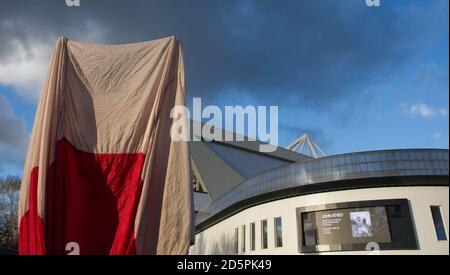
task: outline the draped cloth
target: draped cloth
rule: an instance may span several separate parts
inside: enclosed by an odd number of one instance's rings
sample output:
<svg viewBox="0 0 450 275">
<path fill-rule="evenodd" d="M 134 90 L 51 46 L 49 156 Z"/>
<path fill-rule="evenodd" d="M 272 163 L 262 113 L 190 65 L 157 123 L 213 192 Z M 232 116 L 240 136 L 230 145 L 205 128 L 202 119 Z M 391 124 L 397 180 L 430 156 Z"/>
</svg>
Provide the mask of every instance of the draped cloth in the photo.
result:
<svg viewBox="0 0 450 275">
<path fill-rule="evenodd" d="M 186 141 L 173 141 L 170 137 L 171 124 L 178 118 L 170 118 L 171 107 L 185 105 L 184 67 L 181 46 L 175 36 L 147 42 L 122 45 L 103 45 L 77 42 L 62 38 L 58 39 L 38 106 L 25 164 L 19 203 L 19 254 L 67 254 L 69 248 L 75 245 L 81 254 L 187 254 L 193 236 L 192 227 L 193 214 L 189 150 Z"/>
</svg>

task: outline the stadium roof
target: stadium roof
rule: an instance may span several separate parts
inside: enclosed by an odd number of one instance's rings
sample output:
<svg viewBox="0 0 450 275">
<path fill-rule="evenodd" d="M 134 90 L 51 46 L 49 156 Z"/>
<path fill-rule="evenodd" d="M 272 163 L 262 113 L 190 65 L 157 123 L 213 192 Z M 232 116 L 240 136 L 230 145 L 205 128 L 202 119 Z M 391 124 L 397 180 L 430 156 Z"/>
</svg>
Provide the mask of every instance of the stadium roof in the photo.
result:
<svg viewBox="0 0 450 275">
<path fill-rule="evenodd" d="M 258 174 L 286 165 L 310 159 L 310 157 L 279 147 L 273 152 L 268 153 L 259 151 L 259 145 L 265 144 L 259 141 L 253 141 L 248 138 L 220 129 L 216 129 L 221 132 L 221 136 L 224 138 L 226 133 L 233 135 L 235 140 L 240 136 L 244 141 L 215 141 L 207 142 L 203 140 L 196 142 L 194 141 L 190 142 L 191 156 L 193 171 L 196 178 L 207 192 L 211 200 L 214 201 L 235 187 L 242 182 Z"/>
</svg>

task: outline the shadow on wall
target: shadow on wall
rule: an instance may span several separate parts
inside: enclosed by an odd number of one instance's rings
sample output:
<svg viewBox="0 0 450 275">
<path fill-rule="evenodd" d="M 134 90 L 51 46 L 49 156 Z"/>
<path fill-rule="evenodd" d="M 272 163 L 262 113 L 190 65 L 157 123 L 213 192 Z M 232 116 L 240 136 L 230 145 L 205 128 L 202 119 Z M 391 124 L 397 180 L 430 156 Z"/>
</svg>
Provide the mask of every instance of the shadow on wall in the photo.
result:
<svg viewBox="0 0 450 275">
<path fill-rule="evenodd" d="M 207 250 L 207 241 L 202 231 L 199 235 L 197 240 L 193 251 L 195 255 L 235 255 L 236 253 L 234 245 L 234 238 L 228 234 L 222 233 L 218 240 L 211 241 L 210 251 Z"/>
</svg>

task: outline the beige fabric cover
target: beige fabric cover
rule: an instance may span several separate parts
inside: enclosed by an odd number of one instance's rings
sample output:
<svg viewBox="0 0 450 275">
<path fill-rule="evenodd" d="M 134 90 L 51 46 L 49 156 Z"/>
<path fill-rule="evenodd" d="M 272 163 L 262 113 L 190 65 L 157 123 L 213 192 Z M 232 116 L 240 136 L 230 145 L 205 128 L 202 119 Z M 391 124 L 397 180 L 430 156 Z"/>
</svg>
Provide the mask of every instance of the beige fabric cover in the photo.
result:
<svg viewBox="0 0 450 275">
<path fill-rule="evenodd" d="M 175 37 L 170 37 L 147 42 L 123 45 L 103 45 L 84 43 L 58 38 L 55 50 L 39 103 L 25 165 L 20 199 L 19 218 L 29 209 L 29 193 L 30 171 L 39 166 L 37 204 L 38 214 L 45 222 L 46 208 L 45 202 L 47 170 L 54 160 L 55 143 L 65 137 L 76 149 L 86 152 L 103 154 L 108 153 L 144 153 L 146 157 L 142 174 L 143 188 L 135 221 L 136 254 L 187 254 L 192 236 L 192 222 L 193 218 L 189 154 L 187 142 L 173 142 L 170 138 L 170 129 L 172 122 L 170 112 L 173 105 L 185 105 L 185 90 L 183 57 L 180 44 Z M 159 194 L 161 209 L 154 209 L 155 201 L 149 202 L 150 194 Z"/>
</svg>

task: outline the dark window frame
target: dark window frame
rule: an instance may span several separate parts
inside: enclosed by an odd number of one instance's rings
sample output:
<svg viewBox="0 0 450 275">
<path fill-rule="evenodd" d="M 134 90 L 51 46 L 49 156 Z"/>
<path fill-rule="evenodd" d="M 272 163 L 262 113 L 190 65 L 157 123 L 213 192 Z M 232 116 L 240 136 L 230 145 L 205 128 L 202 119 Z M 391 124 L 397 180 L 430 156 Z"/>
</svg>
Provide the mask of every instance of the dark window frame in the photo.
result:
<svg viewBox="0 0 450 275">
<path fill-rule="evenodd" d="M 274 242 L 275 248 L 279 248 L 283 247 L 283 242 L 282 225 L 282 217 L 280 216 L 274 218 Z M 278 235 L 277 224 L 277 220 L 281 221 L 280 222 L 280 236 L 279 236 L 281 240 L 280 244 L 278 244 Z"/>
<path fill-rule="evenodd" d="M 268 237 L 268 220 L 266 219 L 262 220 L 261 221 L 261 249 L 263 250 L 268 249 L 269 244 Z M 264 229 L 264 223 L 265 225 L 265 232 Z"/>
<path fill-rule="evenodd" d="M 447 229 L 444 218 L 442 206 L 438 205 L 431 205 L 430 208 L 431 213 L 433 222 L 433 226 L 435 230 L 435 235 L 438 242 L 448 242 L 448 234 Z M 440 232 L 438 231 L 439 229 L 436 223 L 439 221 L 436 221 L 434 214 L 433 209 L 436 209 L 438 212 L 439 217 L 441 224 L 442 229 L 443 231 L 442 233 L 444 237 L 444 239 L 441 239 L 440 236 Z"/>
<path fill-rule="evenodd" d="M 253 223 L 250 223 L 250 251 L 255 251 L 256 249 L 256 227 L 255 222 L 251 222 Z"/>
<path fill-rule="evenodd" d="M 302 214 L 305 213 L 323 211 L 356 208 L 375 207 L 382 206 L 386 207 L 393 206 L 400 206 L 405 216 L 405 227 L 406 231 L 405 233 L 408 237 L 408 241 L 401 242 L 381 243 L 379 245 L 380 250 L 417 250 L 418 248 L 416 232 L 414 227 L 412 214 L 408 199 L 391 199 L 389 200 L 382 200 L 360 201 L 349 202 L 329 204 L 319 205 L 307 207 L 301 207 L 296 209 L 297 223 L 298 249 L 300 253 L 334 252 L 345 251 L 366 251 L 366 244 L 356 244 L 324 245 L 304 246 L 303 235 L 303 225 Z"/>
<path fill-rule="evenodd" d="M 246 227 L 247 226 L 243 225 L 241 227 L 241 252 L 244 253 L 246 252 Z"/>
<path fill-rule="evenodd" d="M 233 249 L 235 253 L 235 254 L 239 254 L 239 229 L 237 226 L 234 231 L 235 231 L 234 234 L 234 245 Z"/>
</svg>

